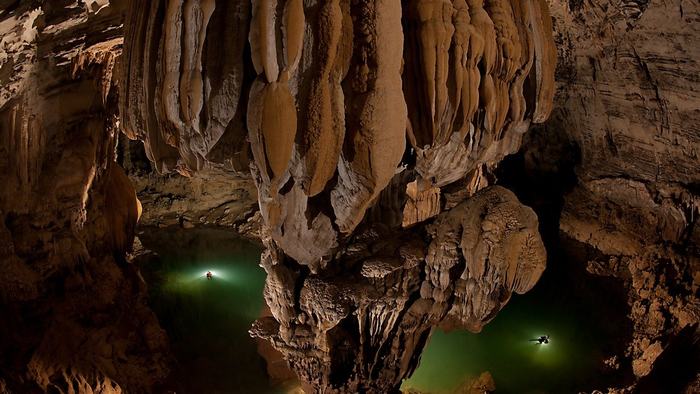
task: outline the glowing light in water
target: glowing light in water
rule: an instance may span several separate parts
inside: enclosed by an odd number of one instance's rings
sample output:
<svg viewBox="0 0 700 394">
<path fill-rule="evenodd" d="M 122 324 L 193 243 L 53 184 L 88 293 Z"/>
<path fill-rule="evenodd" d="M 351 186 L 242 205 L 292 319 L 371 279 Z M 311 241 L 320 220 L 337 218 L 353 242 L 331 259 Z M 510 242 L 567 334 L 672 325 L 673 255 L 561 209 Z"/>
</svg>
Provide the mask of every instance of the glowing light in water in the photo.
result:
<svg viewBox="0 0 700 394">
<path fill-rule="evenodd" d="M 211 273 L 213 280 L 221 280 L 231 282 L 233 278 L 232 270 L 223 268 L 219 269 L 215 268 L 210 268 L 205 270 L 197 272 L 196 277 L 192 278 L 198 280 L 207 279 L 207 273 Z"/>
<path fill-rule="evenodd" d="M 192 291 L 204 285 L 204 282 L 210 282 L 207 278 L 207 273 L 211 272 L 212 276 L 211 280 L 223 284 L 232 285 L 236 284 L 240 285 L 241 275 L 240 269 L 234 266 L 227 266 L 223 263 L 219 263 L 217 267 L 210 266 L 211 268 L 204 269 L 198 268 L 191 270 L 182 270 L 169 273 L 169 277 L 167 281 L 172 290 L 183 292 L 187 292 Z M 209 289 L 210 286 L 204 287 Z"/>
<path fill-rule="evenodd" d="M 160 250 L 154 248 L 162 258 L 147 267 L 151 272 L 150 299 L 161 323 L 168 333 L 175 354 L 186 375 L 182 377 L 182 391 L 196 393 L 243 393 L 284 394 L 286 387 L 272 387 L 264 362 L 257 351 L 257 343 L 247 334 L 253 321 L 260 316 L 264 303 L 262 296 L 266 273 L 258 266 L 261 250 L 256 246 L 232 237 L 228 231 L 208 230 L 185 230 L 169 243 L 153 242 Z M 160 231 L 164 239 L 171 240 L 174 235 L 169 231 Z M 212 280 L 207 280 L 207 272 L 212 273 Z"/>
<path fill-rule="evenodd" d="M 208 270 L 206 271 L 202 271 L 204 272 L 200 275 L 198 276 L 203 277 L 207 277 L 207 274 L 210 273 L 211 273 L 213 277 L 219 277 L 220 275 L 217 271 L 213 270 Z"/>
</svg>

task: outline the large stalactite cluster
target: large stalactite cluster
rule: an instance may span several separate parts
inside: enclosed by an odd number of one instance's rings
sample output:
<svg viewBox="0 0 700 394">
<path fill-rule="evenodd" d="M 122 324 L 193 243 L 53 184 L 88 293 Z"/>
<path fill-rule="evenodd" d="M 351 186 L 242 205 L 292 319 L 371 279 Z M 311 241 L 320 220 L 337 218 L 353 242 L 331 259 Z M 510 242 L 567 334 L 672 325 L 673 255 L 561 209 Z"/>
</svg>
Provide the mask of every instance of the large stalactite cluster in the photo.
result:
<svg viewBox="0 0 700 394">
<path fill-rule="evenodd" d="M 127 20 L 125 84 L 121 110 L 128 135 L 145 140 L 150 156 L 160 167 L 194 172 L 213 161 L 208 155 L 226 132 L 238 136 L 245 131 L 233 120 L 236 111 L 244 111 L 262 215 L 274 241 L 295 261 L 318 272 L 362 220 L 366 212 L 400 169 L 406 143 L 410 140 L 412 161 L 421 189 L 444 186 L 478 172 L 489 171 L 506 155 L 516 152 L 530 123 L 545 121 L 552 107 L 555 54 L 547 7 L 543 1 L 418 1 L 308 2 L 291 1 L 253 1 L 251 5 L 232 6 L 221 2 L 154 2 L 150 8 L 134 9 Z M 248 37 L 250 59 L 242 42 Z M 244 68 L 246 61 L 252 64 L 252 70 Z"/>
<path fill-rule="evenodd" d="M 555 48 L 551 43 L 551 24 L 546 4 L 540 1 L 409 1 L 404 4 L 404 21 L 406 38 L 405 53 L 404 90 L 409 109 L 409 138 L 417 156 L 416 170 L 422 178 L 429 179 L 434 185 L 443 186 L 461 179 L 482 165 L 493 166 L 509 154 L 517 152 L 522 136 L 533 122 L 541 123 L 547 119 L 551 110 L 554 87 Z"/>
<path fill-rule="evenodd" d="M 152 1 L 146 6 L 140 1 L 132 0 L 126 5 L 129 11 L 125 24 L 125 51 L 123 59 L 124 67 L 122 80 L 123 88 L 120 98 L 122 129 L 130 138 L 144 141 L 149 159 L 155 164 L 157 169 L 164 172 L 177 170 L 185 174 L 203 169 L 210 158 L 215 155 L 220 162 L 234 168 L 247 159 L 237 156 L 244 147 L 244 130 L 239 107 L 243 95 L 244 59 L 250 10 L 249 2 L 181 1 Z M 216 145 L 223 139 L 227 144 L 227 151 L 219 152 Z"/>
</svg>

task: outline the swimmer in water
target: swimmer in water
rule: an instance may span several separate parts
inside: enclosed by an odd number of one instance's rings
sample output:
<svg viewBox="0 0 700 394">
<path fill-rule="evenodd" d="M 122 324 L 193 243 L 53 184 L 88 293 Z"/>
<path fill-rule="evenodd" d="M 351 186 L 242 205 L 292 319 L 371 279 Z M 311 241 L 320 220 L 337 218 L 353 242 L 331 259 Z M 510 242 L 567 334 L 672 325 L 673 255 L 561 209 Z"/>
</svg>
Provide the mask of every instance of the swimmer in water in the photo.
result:
<svg viewBox="0 0 700 394">
<path fill-rule="evenodd" d="M 207 280 L 211 280 L 213 277 L 213 275 L 211 271 L 208 271 L 206 274 Z"/>
<path fill-rule="evenodd" d="M 543 335 L 536 339 L 532 339 L 529 341 L 538 342 L 538 344 L 548 344 L 549 342 L 549 335 Z"/>
</svg>

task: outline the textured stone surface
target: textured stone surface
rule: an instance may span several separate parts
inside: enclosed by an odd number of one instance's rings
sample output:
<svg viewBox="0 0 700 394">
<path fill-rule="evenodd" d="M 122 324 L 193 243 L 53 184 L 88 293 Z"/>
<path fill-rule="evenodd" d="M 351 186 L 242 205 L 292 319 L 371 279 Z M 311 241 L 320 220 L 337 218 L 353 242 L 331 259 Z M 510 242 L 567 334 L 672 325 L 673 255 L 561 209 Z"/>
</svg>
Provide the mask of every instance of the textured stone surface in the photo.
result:
<svg viewBox="0 0 700 394">
<path fill-rule="evenodd" d="M 545 126 L 544 135 L 564 133 L 563 139 L 574 146 L 580 161 L 576 167 L 579 184 L 567 197 L 562 219 L 562 229 L 580 241 L 587 242 L 609 254 L 636 254 L 642 246 L 658 243 L 682 244 L 688 239 L 695 243 L 694 229 L 699 207 L 697 185 L 700 178 L 698 148 L 700 141 L 697 76 L 700 69 L 700 52 L 695 42 L 700 33 L 697 22 L 700 17 L 700 7 L 697 3 L 682 1 L 624 1 L 596 0 L 589 4 L 553 1 L 551 7 L 555 19 L 560 63 L 557 73 L 559 88 L 556 99 L 557 109 Z M 555 160 L 557 155 L 535 152 L 542 161 Z"/>
<path fill-rule="evenodd" d="M 571 136 L 580 145 L 582 166 L 577 171 L 584 180 L 607 177 L 625 177 L 638 180 L 668 183 L 697 184 L 700 175 L 697 170 L 700 131 L 697 126 L 700 113 L 697 104 L 700 93 L 697 86 L 697 76 L 700 69 L 700 49 L 695 43 L 700 31 L 697 21 L 700 16 L 697 2 L 679 0 L 667 1 L 629 1 L 597 0 L 589 3 L 581 2 L 572 9 L 562 1 L 552 1 L 552 12 L 559 27 L 557 39 L 561 65 L 558 72 L 561 88 L 556 102 L 558 109 L 550 124 Z"/>
<path fill-rule="evenodd" d="M 421 289 L 421 294 L 443 302 L 451 299 L 452 305 L 448 313 L 447 324 L 477 332 L 501 310 L 509 300 L 512 293 L 523 294 L 533 287 L 545 269 L 546 252 L 539 236 L 537 216 L 532 210 L 521 205 L 515 196 L 506 189 L 497 186 L 484 190 L 462 204 L 458 205 L 439 217 L 427 230 L 433 238 L 426 259 L 426 281 Z"/>
<path fill-rule="evenodd" d="M 429 232 L 431 240 L 427 242 L 410 231 L 390 231 L 380 224 L 361 232 L 356 242 L 346 248 L 334 263 L 342 269 L 314 274 L 299 270 L 284 264 L 274 246 L 269 246 L 261 264 L 268 273 L 264 295 L 274 317 L 259 319 L 250 330 L 252 335 L 270 340 L 289 362 L 291 367 L 313 390 L 331 392 L 394 392 L 416 367 L 421 353 L 435 326 L 440 324 L 477 332 L 494 317 L 514 292 L 523 293 L 535 284 L 545 267 L 545 251 L 537 230 L 538 222 L 534 212 L 521 204 L 509 190 L 496 186 L 480 191 L 471 199 L 438 216 Z M 452 277 L 452 272 L 459 272 L 459 278 Z"/>
<path fill-rule="evenodd" d="M 135 224 L 141 211 L 134 190 L 123 171 L 115 162 L 115 147 L 119 130 L 117 126 L 115 65 L 122 51 L 122 5 L 118 2 L 5 2 L 0 2 L 0 145 L 0 252 L 0 354 L 0 390 L 12 392 L 138 392 L 152 389 L 168 372 L 167 340 L 154 315 L 145 305 L 145 289 L 136 272 L 125 260 L 125 254 L 132 246 Z"/>
<path fill-rule="evenodd" d="M 589 272 L 621 278 L 627 290 L 634 332 L 626 354 L 636 376 L 655 376 L 655 361 L 662 358 L 681 331 L 697 324 L 697 276 L 700 239 L 698 235 L 700 146 L 700 116 L 698 78 L 700 55 L 698 46 L 700 5 L 692 1 L 632 1 L 598 0 L 583 2 L 550 0 L 559 57 L 555 110 L 547 123 L 532 134 L 525 151 L 526 163 L 544 173 L 561 171 L 566 162 L 575 164 L 576 187 L 565 191 L 560 227 L 563 233 L 593 248 L 605 256 L 588 263 Z M 677 376 L 674 383 L 678 387 L 688 383 Z"/>
<path fill-rule="evenodd" d="M 245 144 L 245 130 L 243 126 L 241 101 L 244 72 L 243 52 L 245 47 L 250 4 L 246 1 L 236 2 L 208 0 L 204 1 L 153 1 L 145 5 L 139 0 L 132 0 L 127 3 L 128 11 L 125 23 L 125 53 L 120 108 L 123 131 L 131 138 L 138 138 L 145 142 L 148 156 L 160 171 L 177 170 L 185 174 L 205 168 L 208 160 L 222 162 L 236 169 L 247 165 L 246 150 L 239 148 Z"/>
<path fill-rule="evenodd" d="M 223 166 L 213 166 L 187 176 L 175 173 L 159 174 L 148 159 L 142 142 L 129 140 L 123 133 L 120 137 L 117 153 L 117 162 L 124 168 L 133 184 L 142 207 L 142 214 L 139 221 L 141 226 L 158 227 L 179 226 L 183 228 L 192 228 L 196 226 L 223 227 L 229 228 L 250 239 L 259 241 L 262 218 L 259 213 L 257 199 L 257 190 L 253 181 L 237 172 L 228 170 Z"/>
<path fill-rule="evenodd" d="M 521 136 L 533 121 L 542 123 L 550 114 L 554 90 L 554 70 L 556 62 L 549 12 L 544 1 L 507 1 L 503 0 L 475 1 L 416 0 L 404 3 L 404 24 L 406 32 L 404 86 L 409 112 L 409 137 L 417 156 L 416 168 L 421 177 L 430 180 L 438 187 L 457 181 L 484 163 L 492 168 L 507 155 L 519 150 Z"/>
</svg>

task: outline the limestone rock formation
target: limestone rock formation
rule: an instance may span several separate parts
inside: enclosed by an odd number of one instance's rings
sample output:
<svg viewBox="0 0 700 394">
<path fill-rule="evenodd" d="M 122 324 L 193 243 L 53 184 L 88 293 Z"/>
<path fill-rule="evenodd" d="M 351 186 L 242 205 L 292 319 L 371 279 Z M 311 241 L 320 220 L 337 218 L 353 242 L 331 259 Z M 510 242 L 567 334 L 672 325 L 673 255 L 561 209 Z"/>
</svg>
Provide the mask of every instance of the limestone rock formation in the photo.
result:
<svg viewBox="0 0 700 394">
<path fill-rule="evenodd" d="M 472 198 L 437 217 L 429 230 L 431 241 L 427 242 L 408 230 L 393 232 L 380 224 L 360 231 L 360 237 L 332 263 L 343 268 L 317 274 L 296 270 L 285 261 L 270 239 L 266 240 L 268 247 L 261 264 L 268 273 L 265 289 L 265 297 L 274 317 L 258 319 L 251 330 L 252 335 L 270 340 L 289 362 L 290 366 L 313 391 L 336 392 L 395 392 L 403 379 L 409 376 L 417 366 L 422 349 L 430 337 L 433 327 L 441 324 L 477 332 L 494 317 L 514 292 L 522 293 L 534 286 L 545 267 L 545 251 L 537 230 L 539 221 L 531 209 L 522 205 L 509 190 L 495 186 L 478 193 Z"/>
<path fill-rule="evenodd" d="M 264 295 L 273 316 L 258 321 L 251 331 L 282 351 L 310 390 L 392 392 L 416 365 L 435 325 L 479 331 L 513 295 L 531 289 L 544 268 L 545 253 L 537 231 L 537 218 L 507 190 L 493 186 L 495 167 L 526 140 L 524 163 L 536 173 L 562 172 L 572 164 L 571 187 L 531 183 L 555 189 L 562 210 L 552 214 L 561 234 L 588 247 L 595 257 L 586 263 L 590 273 L 618 277 L 625 287 L 634 331 L 620 368 L 629 368 L 637 380 L 617 393 L 652 386 L 664 363 L 699 324 L 700 186 L 699 4 L 688 0 L 245 0 L 0 0 L 0 251 L 0 391 L 137 392 L 153 390 L 166 376 L 169 363 L 166 338 L 144 300 L 144 286 L 126 258 L 141 209 L 136 193 L 144 200 L 143 224 L 192 226 L 199 223 L 223 225 L 261 235 L 267 248 L 262 263 L 269 275 Z M 159 176 L 134 171 L 119 132 L 143 145 Z M 696 377 L 672 382 L 690 393 L 700 385 Z M 136 190 L 116 162 L 123 164 Z"/>
<path fill-rule="evenodd" d="M 0 5 L 0 139 L 0 197 L 0 321 L 0 390 L 12 392 L 135 392 L 149 390 L 167 375 L 167 340 L 154 315 L 145 304 L 145 288 L 124 258 L 133 241 L 135 223 L 140 212 L 134 189 L 115 160 L 118 126 L 115 68 L 122 50 L 121 24 L 123 9 L 119 3 L 66 1 L 57 2 L 3 1 Z"/>
<path fill-rule="evenodd" d="M 409 112 L 409 138 L 417 156 L 416 168 L 421 177 L 430 180 L 438 187 L 457 181 L 484 163 L 492 168 L 507 155 L 518 151 L 522 137 L 532 121 L 541 122 L 547 119 L 551 110 L 554 87 L 555 48 L 551 45 L 552 32 L 548 9 L 544 1 L 508 1 L 504 0 L 476 1 L 414 0 L 404 4 L 404 23 L 406 32 L 404 86 Z"/>
<path fill-rule="evenodd" d="M 402 226 L 406 227 L 423 222 L 439 214 L 442 208 L 441 203 L 441 197 L 440 188 L 431 185 L 423 179 L 417 179 L 407 184 L 405 190 L 406 202 L 402 214 Z"/>
<path fill-rule="evenodd" d="M 397 44 L 402 40 L 400 5 L 395 2 L 361 2 L 350 4 L 336 0 L 316 7 L 304 7 L 300 1 L 287 1 L 284 5 L 284 21 L 278 34 L 274 11 L 263 15 L 254 13 L 250 39 L 254 64 L 259 57 L 264 65 L 265 79 L 259 76 L 251 89 L 248 113 L 248 122 L 262 214 L 273 237 L 290 257 L 314 270 L 321 268 L 330 257 L 341 234 L 350 234 L 363 217 L 368 205 L 390 181 L 404 152 L 405 134 L 405 105 L 401 88 L 401 47 Z M 283 61 L 258 52 L 271 45 L 284 48 L 286 63 L 280 68 L 277 63 Z M 277 112 L 278 120 L 272 125 L 272 111 Z M 274 37 L 282 37 L 287 41 L 277 42 Z M 264 71 L 256 66 L 256 70 L 260 75 Z"/>
<path fill-rule="evenodd" d="M 509 300 L 512 293 L 524 294 L 533 287 L 545 269 L 546 252 L 539 236 L 537 215 L 529 208 L 522 206 L 514 195 L 506 189 L 497 186 L 486 189 L 440 216 L 427 230 L 433 238 L 426 259 L 426 280 L 421 287 L 421 294 L 441 302 L 452 301 L 447 318 L 449 324 L 456 327 L 464 327 L 476 333 L 501 310 Z"/>
<path fill-rule="evenodd" d="M 124 67 L 121 84 L 120 106 L 122 129 L 130 138 L 144 141 L 149 159 L 154 162 L 159 171 L 179 171 L 184 174 L 205 168 L 209 160 L 237 169 L 247 165 L 246 149 L 241 148 L 245 143 L 245 131 L 241 104 L 245 66 L 243 59 L 249 20 L 250 4 L 246 1 L 235 2 L 210 0 L 202 1 L 152 1 L 146 5 L 140 0 L 130 0 L 126 5 Z"/>
<path fill-rule="evenodd" d="M 212 144 L 198 148 L 191 136 L 215 142 L 221 138 L 239 140 L 240 126 L 233 116 L 217 118 L 219 122 L 205 122 L 209 108 L 218 108 L 215 95 L 188 81 L 202 79 L 204 87 L 226 85 L 231 77 L 231 112 L 242 110 L 241 97 L 247 97 L 246 122 L 261 213 L 273 239 L 290 258 L 316 272 L 323 269 L 401 168 L 407 136 L 413 147 L 407 155 L 427 188 L 436 196 L 437 189 L 484 168 L 489 172 L 505 155 L 517 151 L 521 137 L 531 123 L 544 121 L 551 110 L 555 53 L 547 7 L 543 1 L 465 1 L 363 2 L 334 1 L 322 4 L 291 1 L 252 1 L 247 37 L 250 46 L 249 73 L 238 38 L 230 40 L 229 56 L 238 57 L 227 73 L 211 73 L 198 49 L 212 51 L 207 42 L 220 35 L 221 26 L 206 23 L 222 19 L 236 22 L 240 29 L 228 34 L 240 36 L 247 26 L 245 6 L 224 6 L 222 1 L 211 1 L 192 12 L 184 2 L 156 3 L 148 10 L 134 11 L 127 17 L 125 74 L 128 79 L 121 104 L 125 129 L 130 136 L 143 139 L 159 169 L 177 168 L 186 174 L 216 161 L 207 156 Z M 197 43 L 176 40 L 190 30 L 198 33 Z M 417 214 L 414 223 L 435 215 L 440 209 L 434 203 L 428 215 Z M 227 145 L 237 157 L 245 157 L 246 146 Z M 195 57 L 191 65 L 179 59 Z M 225 132 L 214 127 L 222 122 Z"/>
<path fill-rule="evenodd" d="M 481 373 L 478 377 L 468 378 L 455 389 L 452 393 L 459 394 L 489 394 L 495 392 L 496 386 L 492 376 L 488 371 Z M 402 389 L 402 393 L 407 394 L 428 394 L 429 392 L 414 389 Z"/>
</svg>

